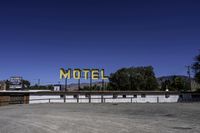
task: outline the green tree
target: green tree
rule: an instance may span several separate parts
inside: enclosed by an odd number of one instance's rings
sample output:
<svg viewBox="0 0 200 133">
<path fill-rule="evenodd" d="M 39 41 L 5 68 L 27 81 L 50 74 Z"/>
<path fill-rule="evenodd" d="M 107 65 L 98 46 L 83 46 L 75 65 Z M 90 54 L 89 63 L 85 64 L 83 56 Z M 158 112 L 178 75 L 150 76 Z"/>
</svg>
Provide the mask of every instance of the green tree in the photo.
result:
<svg viewBox="0 0 200 133">
<path fill-rule="evenodd" d="M 115 88 L 115 90 L 125 90 L 129 88 L 130 80 L 129 81 L 130 77 L 128 71 L 128 69 L 127 68 L 123 68 L 119 70 L 115 73 L 112 73 L 110 76 L 109 81 L 110 79 L 110 86 L 113 88 Z"/>
<path fill-rule="evenodd" d="M 158 84 L 154 73 L 153 71 L 153 67 L 149 66 L 145 67 L 136 67 L 124 68 L 120 69 L 114 73 L 111 74 L 109 80 L 109 85 L 112 89 L 113 90 L 155 90 L 158 88 Z"/>
<path fill-rule="evenodd" d="M 33 86 L 29 86 L 31 87 L 28 89 L 33 90 L 53 90 L 53 85 L 46 85 L 48 86 L 42 85 L 38 86 L 37 84 Z"/>
<path fill-rule="evenodd" d="M 22 82 L 23 88 L 28 89 L 26 88 L 30 88 L 30 82 L 27 80 L 22 80 Z"/>
<path fill-rule="evenodd" d="M 164 91 L 169 90 L 169 87 L 171 83 L 170 80 L 165 80 L 161 82 L 161 90 Z"/>
<path fill-rule="evenodd" d="M 168 79 L 163 81 L 162 80 L 161 86 L 161 90 L 162 90 L 164 91 L 168 89 L 170 91 L 186 91 L 190 89 L 190 85 L 189 80 L 184 78 L 180 76 L 173 76 Z"/>
<path fill-rule="evenodd" d="M 10 81 L 8 80 L 5 81 L 6 85 L 6 90 L 9 89 L 10 83 Z"/>
<path fill-rule="evenodd" d="M 175 86 L 175 88 L 179 91 L 184 91 L 185 89 L 185 83 L 183 79 L 179 77 L 176 77 L 174 82 Z"/>
</svg>

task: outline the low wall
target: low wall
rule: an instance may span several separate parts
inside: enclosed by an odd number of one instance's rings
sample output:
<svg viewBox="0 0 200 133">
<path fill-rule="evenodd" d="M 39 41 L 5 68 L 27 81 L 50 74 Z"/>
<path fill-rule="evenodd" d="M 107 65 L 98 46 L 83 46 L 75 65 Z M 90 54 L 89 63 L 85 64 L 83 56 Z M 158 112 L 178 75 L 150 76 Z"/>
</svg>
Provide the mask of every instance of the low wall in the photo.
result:
<svg viewBox="0 0 200 133">
<path fill-rule="evenodd" d="M 165 92 L 161 91 L 155 92 L 156 91 L 151 92 L 143 91 L 101 91 L 99 92 L 95 91 L 91 92 L 91 91 L 86 92 L 86 91 L 68 92 L 64 92 L 42 91 L 34 92 L 26 91 L 2 91 L 4 92 L 0 92 L 0 105 L 15 104 L 25 104 L 46 103 L 165 103 L 186 102 L 195 102 L 200 101 L 200 93 L 186 92 L 187 93 L 171 92 Z"/>
<path fill-rule="evenodd" d="M 145 95 L 145 97 L 141 95 L 133 96 L 135 95 L 118 95 L 114 97 L 113 95 L 92 95 L 88 96 L 84 95 L 66 95 L 64 98 L 64 95 L 42 95 L 38 96 L 34 95 L 30 95 L 30 99 L 29 103 L 31 104 L 36 103 L 65 103 L 63 102 L 68 103 L 169 103 L 178 102 L 179 99 L 179 95 L 168 95 L 167 97 L 164 95 Z"/>
<path fill-rule="evenodd" d="M 4 92 L 6 93 L 0 93 L 0 106 L 12 104 L 28 104 L 29 102 L 29 94 L 19 93 L 10 93 Z"/>
<path fill-rule="evenodd" d="M 10 100 L 10 96 L 0 96 L 0 106 L 7 105 L 8 105 Z"/>
</svg>

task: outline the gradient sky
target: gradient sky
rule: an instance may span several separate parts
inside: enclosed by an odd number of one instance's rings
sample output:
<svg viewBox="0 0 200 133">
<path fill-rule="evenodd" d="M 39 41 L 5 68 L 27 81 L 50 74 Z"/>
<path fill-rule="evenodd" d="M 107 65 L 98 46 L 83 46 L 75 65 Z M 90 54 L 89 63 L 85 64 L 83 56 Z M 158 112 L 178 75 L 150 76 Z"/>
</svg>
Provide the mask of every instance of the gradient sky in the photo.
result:
<svg viewBox="0 0 200 133">
<path fill-rule="evenodd" d="M 22 76 L 34 83 L 40 78 L 42 84 L 53 83 L 58 83 L 59 79 L 59 68 L 63 67 L 66 68 L 104 68 L 107 74 L 113 72 L 122 67 L 153 65 L 157 77 L 165 75 L 178 74 L 187 75 L 185 65 L 191 64 L 200 47 L 200 2 L 191 0 L 186 1 L 182 0 L 118 0 L 37 0 L 12 1 L 7 0 L 0 2 L 0 81 L 14 75 Z"/>
</svg>

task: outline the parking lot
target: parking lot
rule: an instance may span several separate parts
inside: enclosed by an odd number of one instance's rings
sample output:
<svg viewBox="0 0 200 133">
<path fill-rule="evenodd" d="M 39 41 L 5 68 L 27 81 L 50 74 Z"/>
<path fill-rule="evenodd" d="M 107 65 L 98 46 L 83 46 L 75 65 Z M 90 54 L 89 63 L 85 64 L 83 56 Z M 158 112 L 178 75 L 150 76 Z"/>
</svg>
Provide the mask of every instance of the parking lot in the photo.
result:
<svg viewBox="0 0 200 133">
<path fill-rule="evenodd" d="M 172 104 L 44 104 L 22 105 L 12 105 L 0 107 L 0 133 L 67 133 L 200 133 L 200 103 L 174 103 Z"/>
</svg>

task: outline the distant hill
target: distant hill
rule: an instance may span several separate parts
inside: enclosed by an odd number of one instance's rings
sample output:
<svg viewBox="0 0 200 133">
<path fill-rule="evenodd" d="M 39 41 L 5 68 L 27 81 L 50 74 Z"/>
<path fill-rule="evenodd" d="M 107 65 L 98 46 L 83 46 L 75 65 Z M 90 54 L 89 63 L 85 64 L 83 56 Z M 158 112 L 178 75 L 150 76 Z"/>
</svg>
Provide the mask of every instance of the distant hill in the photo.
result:
<svg viewBox="0 0 200 133">
<path fill-rule="evenodd" d="M 168 75 L 170 76 L 166 76 L 158 77 L 157 80 L 160 85 L 162 81 L 163 82 L 167 80 L 171 80 L 169 81 L 173 80 L 174 77 L 179 77 L 185 80 L 188 80 L 189 82 L 189 78 L 187 76 L 181 75 Z M 194 80 L 193 78 L 192 80 Z"/>
<path fill-rule="evenodd" d="M 73 84 L 69 84 L 67 89 L 70 91 L 73 91 L 78 90 L 78 83 L 71 83 Z M 95 86 L 100 86 L 101 87 L 102 86 L 102 82 L 92 82 L 92 86 L 97 85 Z M 80 87 L 83 88 L 85 86 L 90 86 L 90 83 L 80 83 Z M 62 87 L 64 88 L 64 84 Z M 104 83 L 107 84 L 107 82 Z"/>
</svg>

